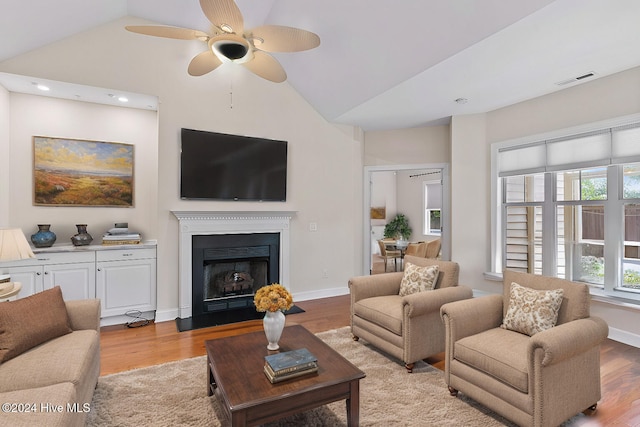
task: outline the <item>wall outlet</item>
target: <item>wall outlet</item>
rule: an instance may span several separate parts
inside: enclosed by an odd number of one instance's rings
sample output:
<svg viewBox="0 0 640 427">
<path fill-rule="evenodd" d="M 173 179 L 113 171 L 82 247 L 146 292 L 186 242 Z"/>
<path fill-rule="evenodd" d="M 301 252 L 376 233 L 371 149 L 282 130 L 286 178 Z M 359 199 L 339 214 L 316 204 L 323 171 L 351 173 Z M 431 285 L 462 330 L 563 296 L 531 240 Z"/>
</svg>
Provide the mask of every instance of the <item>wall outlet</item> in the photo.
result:
<svg viewBox="0 0 640 427">
<path fill-rule="evenodd" d="M 328 278 L 329 276 L 328 274 L 328 270 L 327 269 L 323 269 L 322 274 L 322 278 Z"/>
<path fill-rule="evenodd" d="M 316 232 L 318 230 L 318 226 L 316 222 L 310 222 L 309 225 L 309 231 L 312 232 Z"/>
</svg>

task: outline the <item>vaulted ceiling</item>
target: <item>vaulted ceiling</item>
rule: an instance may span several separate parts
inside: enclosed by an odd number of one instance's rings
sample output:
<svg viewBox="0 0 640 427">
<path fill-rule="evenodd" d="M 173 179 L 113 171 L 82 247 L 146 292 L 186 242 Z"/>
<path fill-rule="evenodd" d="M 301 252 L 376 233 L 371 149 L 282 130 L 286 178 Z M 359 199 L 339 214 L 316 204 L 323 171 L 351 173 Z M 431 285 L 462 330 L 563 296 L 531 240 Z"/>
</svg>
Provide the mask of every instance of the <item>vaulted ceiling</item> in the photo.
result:
<svg viewBox="0 0 640 427">
<path fill-rule="evenodd" d="M 248 28 L 269 24 L 286 25 L 311 30 L 320 36 L 321 46 L 306 52 L 274 54 L 288 73 L 288 82 L 328 121 L 360 126 L 365 130 L 406 128 L 447 122 L 452 115 L 485 112 L 577 85 L 640 65 L 640 0 L 401 0 L 236 0 Z M 5 60 L 128 15 L 162 24 L 208 31 L 210 25 L 196 0 L 0 0 L 0 71 Z M 176 67 L 186 70 L 188 63 L 175 63 Z"/>
</svg>

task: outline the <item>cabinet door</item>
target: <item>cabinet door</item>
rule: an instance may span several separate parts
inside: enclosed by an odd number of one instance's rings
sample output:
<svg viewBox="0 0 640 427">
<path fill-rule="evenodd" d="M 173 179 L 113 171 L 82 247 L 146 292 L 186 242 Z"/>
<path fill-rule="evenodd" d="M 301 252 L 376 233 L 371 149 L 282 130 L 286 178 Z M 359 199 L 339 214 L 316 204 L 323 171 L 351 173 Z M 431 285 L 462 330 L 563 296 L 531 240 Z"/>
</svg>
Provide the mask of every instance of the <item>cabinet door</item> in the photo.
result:
<svg viewBox="0 0 640 427">
<path fill-rule="evenodd" d="M 19 298 L 23 298 L 34 294 L 43 290 L 43 266 L 24 266 L 20 267 L 6 267 L 2 268 L 1 272 L 10 274 L 12 282 L 21 282 L 22 288 L 20 292 L 17 296 Z"/>
<path fill-rule="evenodd" d="M 44 266 L 44 289 L 50 289 L 58 285 L 61 287 L 64 300 L 74 300 L 95 298 L 95 263 L 78 263 L 76 264 L 54 264 Z"/>
<path fill-rule="evenodd" d="M 106 261 L 97 263 L 96 287 L 97 295 L 101 300 L 102 316 L 122 315 L 131 310 L 147 311 L 156 310 L 156 259 L 141 259 L 126 261 Z"/>
</svg>

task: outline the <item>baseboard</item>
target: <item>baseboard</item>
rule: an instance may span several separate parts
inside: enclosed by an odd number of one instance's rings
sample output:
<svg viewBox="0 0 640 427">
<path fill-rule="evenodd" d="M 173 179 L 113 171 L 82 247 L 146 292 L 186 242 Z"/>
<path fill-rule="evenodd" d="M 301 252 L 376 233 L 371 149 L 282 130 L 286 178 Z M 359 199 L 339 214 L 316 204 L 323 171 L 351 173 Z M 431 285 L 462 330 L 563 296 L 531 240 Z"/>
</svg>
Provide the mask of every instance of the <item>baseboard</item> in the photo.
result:
<svg viewBox="0 0 640 427">
<path fill-rule="evenodd" d="M 294 302 L 299 301 L 304 301 L 325 298 L 337 296 L 345 295 L 349 294 L 349 290 L 348 286 L 346 287 L 341 287 L 328 289 L 324 289 L 316 291 L 299 292 L 293 294 L 293 298 Z"/>
<path fill-rule="evenodd" d="M 174 308 L 176 309 L 158 310 L 156 312 L 155 321 L 157 322 L 172 321 L 179 317 L 179 308 Z"/>
<path fill-rule="evenodd" d="M 154 311 L 140 312 L 137 316 L 118 315 L 101 318 L 100 322 L 100 326 L 109 326 L 116 325 L 125 324 L 136 321 L 136 318 L 143 320 L 154 320 Z"/>
<path fill-rule="evenodd" d="M 617 341 L 640 349 L 640 335 L 634 334 L 627 331 L 622 330 L 615 328 L 609 327 L 609 333 L 608 338 L 612 340 Z"/>
</svg>

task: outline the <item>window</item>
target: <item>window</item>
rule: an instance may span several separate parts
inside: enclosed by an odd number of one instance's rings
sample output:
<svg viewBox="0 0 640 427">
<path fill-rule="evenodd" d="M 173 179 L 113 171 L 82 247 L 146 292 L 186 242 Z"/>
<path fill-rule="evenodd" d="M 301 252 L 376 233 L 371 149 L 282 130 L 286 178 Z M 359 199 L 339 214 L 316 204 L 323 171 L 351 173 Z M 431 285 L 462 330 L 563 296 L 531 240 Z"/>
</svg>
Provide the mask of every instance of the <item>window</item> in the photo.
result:
<svg viewBox="0 0 640 427">
<path fill-rule="evenodd" d="M 630 125 L 601 129 L 560 138 L 494 147 L 494 176 L 496 183 L 493 236 L 496 249 L 492 259 L 493 271 L 500 272 L 506 268 L 537 274 L 549 275 L 587 283 L 591 288 L 593 293 L 640 301 L 640 123 Z"/>
<path fill-rule="evenodd" d="M 442 186 L 441 181 L 424 181 L 424 194 L 425 208 L 423 234 L 428 235 L 441 235 L 441 230 L 442 226 L 441 221 L 442 193 Z"/>
</svg>

